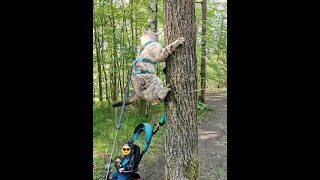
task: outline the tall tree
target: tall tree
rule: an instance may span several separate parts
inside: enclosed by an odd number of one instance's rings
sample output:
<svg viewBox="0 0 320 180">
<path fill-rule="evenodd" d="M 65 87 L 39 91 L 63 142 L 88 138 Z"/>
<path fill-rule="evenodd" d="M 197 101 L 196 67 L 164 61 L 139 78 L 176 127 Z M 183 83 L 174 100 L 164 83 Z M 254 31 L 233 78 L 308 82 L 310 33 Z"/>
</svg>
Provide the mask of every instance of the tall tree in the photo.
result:
<svg viewBox="0 0 320 180">
<path fill-rule="evenodd" d="M 101 65 L 101 54 L 100 56 L 101 49 L 101 45 L 100 41 L 98 37 L 98 34 L 96 26 L 94 24 L 94 30 L 96 49 L 97 62 L 98 68 L 98 78 L 99 94 L 99 100 L 101 104 L 102 102 L 102 98 L 103 100 L 102 93 L 102 82 Z"/>
<path fill-rule="evenodd" d="M 202 29 L 201 50 L 201 70 L 200 74 L 201 78 L 201 91 L 199 99 L 200 102 L 205 103 L 205 97 L 206 79 L 206 61 L 207 57 L 206 52 L 206 30 L 207 12 L 207 0 L 202 0 Z"/>
<path fill-rule="evenodd" d="M 103 70 L 105 82 L 105 87 L 106 101 L 107 99 L 109 109 L 111 109 L 111 105 L 109 96 L 108 95 L 108 83 L 106 82 L 108 82 L 106 70 L 103 64 L 102 68 L 103 66 Z"/>
<path fill-rule="evenodd" d="M 167 180 L 172 180 L 176 179 L 183 180 L 187 179 L 192 180 L 199 180 L 198 144 L 196 106 L 197 99 L 196 56 L 196 35 L 195 12 L 195 4 L 194 0 L 164 0 L 165 26 L 165 34 L 166 44 L 170 44 L 180 37 L 185 37 L 185 45 L 176 49 L 174 53 L 169 56 L 166 62 L 167 72 L 167 78 L 166 82 L 171 85 L 171 90 L 167 97 L 165 102 L 167 117 L 167 135 L 165 149 L 165 153 L 166 163 L 165 168 Z"/>
<path fill-rule="evenodd" d="M 112 51 L 113 59 L 113 66 L 112 64 L 113 70 L 113 75 L 112 73 L 113 81 L 113 86 L 112 84 L 113 90 L 112 88 L 113 94 L 112 99 L 113 101 L 117 101 L 118 94 L 117 83 L 117 78 L 118 80 L 117 73 L 117 59 L 118 61 L 117 50 L 116 33 L 116 29 L 115 18 L 113 15 L 111 19 L 111 24 L 113 28 L 112 27 L 113 40 L 112 38 L 113 46 L 113 53 Z M 112 7 L 112 4 L 111 5 Z"/>
</svg>

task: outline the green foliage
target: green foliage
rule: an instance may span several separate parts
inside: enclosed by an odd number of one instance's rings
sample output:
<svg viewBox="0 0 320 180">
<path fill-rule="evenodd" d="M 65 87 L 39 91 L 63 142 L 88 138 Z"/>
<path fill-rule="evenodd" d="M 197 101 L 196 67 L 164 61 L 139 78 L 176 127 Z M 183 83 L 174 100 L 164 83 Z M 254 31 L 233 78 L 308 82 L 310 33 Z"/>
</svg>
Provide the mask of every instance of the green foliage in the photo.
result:
<svg viewBox="0 0 320 180">
<path fill-rule="evenodd" d="M 206 105 L 206 104 L 203 103 L 199 101 L 197 101 L 197 117 L 198 123 L 204 122 L 203 121 L 207 112 L 209 111 Z"/>
<path fill-rule="evenodd" d="M 104 180 L 105 170 L 106 163 L 105 162 L 102 158 L 98 157 L 94 157 L 96 158 L 93 158 L 94 163 L 93 172 L 93 179 L 96 180 Z"/>
<path fill-rule="evenodd" d="M 107 95 L 104 88 L 107 83 L 108 93 L 108 98 L 111 99 L 111 93 L 117 93 L 117 100 L 120 100 L 124 92 L 125 85 L 127 81 L 127 74 L 131 67 L 131 63 L 135 57 L 140 44 L 141 26 L 148 27 L 148 6 L 149 0 L 135 0 L 131 4 L 132 0 L 122 1 L 116 1 L 110 0 L 106 1 L 98 0 L 94 0 L 94 23 L 95 29 L 93 33 L 97 38 L 98 43 L 94 42 L 93 53 L 93 66 L 94 64 L 93 77 L 95 93 L 94 97 L 98 99 L 99 91 L 98 87 L 97 52 L 96 46 L 99 45 L 100 49 L 98 48 L 101 54 L 101 63 L 104 65 L 107 76 L 106 80 L 102 72 L 102 88 L 103 100 Z M 207 6 L 207 50 L 206 77 L 207 87 L 218 87 L 222 88 L 226 86 L 227 62 L 226 56 L 227 52 L 227 19 L 226 6 L 208 1 Z M 200 82 L 201 46 L 201 22 L 202 15 L 200 3 L 196 3 L 195 7 L 197 32 L 197 45 L 196 49 L 198 74 L 198 82 Z M 157 26 L 160 33 L 164 28 L 164 14 L 162 1 L 158 1 Z M 156 65 L 161 79 L 165 82 L 165 75 L 162 71 L 166 63 L 160 63 Z M 164 32 L 160 36 L 160 43 L 165 47 Z M 116 80 L 116 88 L 113 83 L 113 80 Z M 121 82 L 121 89 L 119 86 L 119 79 Z M 198 83 L 198 89 L 200 89 L 200 83 Z"/>
<path fill-rule="evenodd" d="M 199 101 L 197 102 L 198 104 L 197 105 L 197 109 L 200 110 L 205 110 L 203 109 L 207 108 L 206 104 L 203 103 Z"/>
<path fill-rule="evenodd" d="M 207 58 L 206 67 L 206 78 L 207 86 L 215 88 L 219 86 L 221 88 L 226 87 L 227 69 L 227 16 L 226 5 L 216 4 L 210 1 L 207 1 L 207 12 L 206 35 Z M 196 49 L 197 61 L 197 72 L 198 82 L 200 82 L 201 53 L 202 49 L 201 48 L 202 17 L 201 4 L 196 2 L 196 9 L 197 43 Z M 198 89 L 200 89 L 200 83 L 198 83 Z"/>
</svg>

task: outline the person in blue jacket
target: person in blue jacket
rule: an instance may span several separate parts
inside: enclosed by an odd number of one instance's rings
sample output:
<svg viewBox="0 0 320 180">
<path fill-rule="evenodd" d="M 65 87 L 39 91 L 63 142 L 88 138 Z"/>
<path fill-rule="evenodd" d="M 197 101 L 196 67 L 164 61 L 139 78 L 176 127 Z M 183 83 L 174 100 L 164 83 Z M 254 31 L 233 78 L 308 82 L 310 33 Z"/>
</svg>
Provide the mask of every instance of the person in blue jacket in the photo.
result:
<svg viewBox="0 0 320 180">
<path fill-rule="evenodd" d="M 129 142 L 126 142 L 122 148 L 121 151 L 123 155 L 120 160 L 118 157 L 115 161 L 116 161 L 117 164 L 118 162 L 121 164 L 121 168 L 119 168 L 119 171 L 115 171 L 112 175 L 112 180 L 127 180 L 132 178 L 132 173 L 123 173 L 123 171 L 131 171 L 135 169 L 136 169 L 136 159 L 139 158 L 134 156 L 136 156 L 134 151 L 133 144 Z"/>
</svg>

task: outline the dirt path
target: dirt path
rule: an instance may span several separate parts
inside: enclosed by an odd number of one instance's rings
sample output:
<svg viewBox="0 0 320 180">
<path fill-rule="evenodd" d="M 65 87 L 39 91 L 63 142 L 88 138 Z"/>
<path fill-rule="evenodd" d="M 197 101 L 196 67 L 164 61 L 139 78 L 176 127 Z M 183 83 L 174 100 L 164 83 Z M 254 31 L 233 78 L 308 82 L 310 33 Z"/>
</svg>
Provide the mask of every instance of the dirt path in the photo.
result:
<svg viewBox="0 0 320 180">
<path fill-rule="evenodd" d="M 227 98 L 221 94 L 211 93 L 207 93 L 206 96 L 206 103 L 209 109 L 211 109 L 214 111 L 209 111 L 206 115 L 205 121 L 198 126 L 198 132 L 199 136 L 198 149 L 200 164 L 200 180 L 227 180 L 227 117 Z"/>
<path fill-rule="evenodd" d="M 214 111 L 209 111 L 206 115 L 205 119 L 198 127 L 199 140 L 198 147 L 200 166 L 200 180 L 227 180 L 227 112 L 227 98 L 221 94 L 213 93 L 206 93 L 206 103 L 209 109 L 211 109 Z M 165 159 L 164 154 L 157 155 L 150 155 L 145 159 L 140 162 L 139 167 L 139 173 L 143 180 L 163 180 L 165 177 L 164 169 Z M 160 143 L 158 144 L 160 151 L 164 151 L 164 143 Z"/>
</svg>

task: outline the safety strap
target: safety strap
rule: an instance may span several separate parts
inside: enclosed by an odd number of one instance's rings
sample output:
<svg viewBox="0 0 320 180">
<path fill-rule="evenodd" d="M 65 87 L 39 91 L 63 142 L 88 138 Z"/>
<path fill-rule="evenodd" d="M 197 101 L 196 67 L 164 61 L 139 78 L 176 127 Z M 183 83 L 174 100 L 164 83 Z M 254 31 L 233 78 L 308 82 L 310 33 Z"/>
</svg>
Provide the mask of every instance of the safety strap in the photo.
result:
<svg viewBox="0 0 320 180">
<path fill-rule="evenodd" d="M 129 159 L 130 158 L 126 158 L 121 164 L 123 168 L 127 163 L 128 163 Z"/>
<path fill-rule="evenodd" d="M 114 149 L 117 137 L 117 134 L 120 127 L 121 122 L 123 115 L 124 110 L 126 101 L 128 95 L 130 82 L 131 80 L 131 78 L 132 68 L 131 71 L 128 75 L 128 79 L 126 87 L 126 90 L 123 102 L 121 111 L 120 116 L 118 120 L 118 122 L 116 126 L 116 130 L 113 144 L 110 157 L 109 162 L 109 167 L 107 164 L 106 170 L 107 172 L 105 178 L 106 180 L 108 177 L 110 168 L 110 164 L 112 159 Z"/>
<path fill-rule="evenodd" d="M 142 61 L 147 63 L 156 64 L 156 62 L 154 62 L 146 58 L 141 58 L 140 55 L 140 51 L 141 53 L 143 49 L 150 44 L 154 42 L 151 42 L 153 41 L 149 42 L 143 45 L 144 46 L 140 49 L 136 58 L 135 61 L 133 61 L 132 65 L 133 69 L 133 73 L 136 74 L 152 74 L 152 73 L 146 70 L 136 70 L 136 64 L 138 61 Z"/>
</svg>

